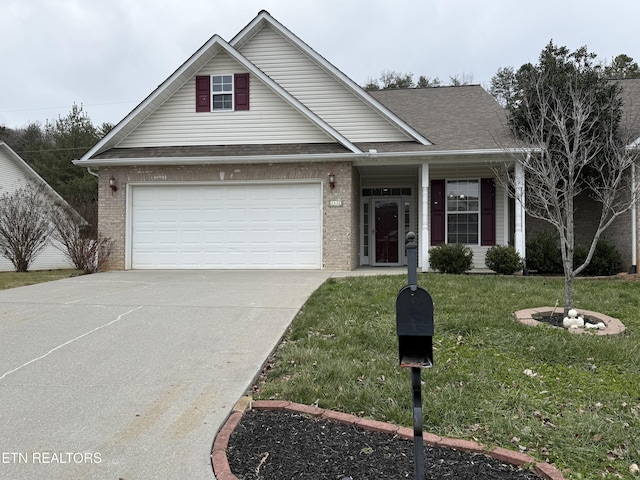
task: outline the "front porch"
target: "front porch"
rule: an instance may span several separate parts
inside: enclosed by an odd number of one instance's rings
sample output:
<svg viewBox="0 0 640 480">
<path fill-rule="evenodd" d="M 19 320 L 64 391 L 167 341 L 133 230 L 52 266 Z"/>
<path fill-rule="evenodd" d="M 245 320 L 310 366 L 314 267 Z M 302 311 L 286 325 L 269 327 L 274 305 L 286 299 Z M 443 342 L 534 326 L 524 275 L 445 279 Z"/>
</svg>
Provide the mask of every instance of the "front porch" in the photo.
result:
<svg viewBox="0 0 640 480">
<path fill-rule="evenodd" d="M 355 166 L 359 180 L 360 221 L 359 226 L 359 267 L 401 267 L 407 264 L 405 245 L 406 234 L 411 230 L 418 235 L 418 265 L 421 272 L 429 271 L 429 248 L 440 243 L 463 243 L 469 246 L 474 254 L 474 271 L 486 271 L 485 254 L 492 245 L 513 244 L 522 257 L 525 253 L 525 217 L 521 202 L 511 200 L 506 191 L 495 180 L 495 174 L 487 162 L 475 159 L 475 161 L 449 162 L 426 161 L 421 163 L 398 165 L 363 165 Z M 516 169 L 516 174 L 522 177 L 522 172 Z"/>
</svg>

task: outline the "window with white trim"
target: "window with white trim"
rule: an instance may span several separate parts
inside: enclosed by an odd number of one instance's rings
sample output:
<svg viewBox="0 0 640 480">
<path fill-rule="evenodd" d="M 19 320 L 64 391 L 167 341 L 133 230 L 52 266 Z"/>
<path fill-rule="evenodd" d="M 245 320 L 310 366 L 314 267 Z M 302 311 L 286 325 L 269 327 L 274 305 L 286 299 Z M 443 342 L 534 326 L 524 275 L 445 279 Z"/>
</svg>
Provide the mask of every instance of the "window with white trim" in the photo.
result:
<svg viewBox="0 0 640 480">
<path fill-rule="evenodd" d="M 212 93 L 212 111 L 221 110 L 233 110 L 233 75 L 214 75 L 211 77 Z"/>
<path fill-rule="evenodd" d="M 470 245 L 479 245 L 480 189 L 478 180 L 448 180 L 446 183 L 446 194 L 447 244 L 460 243 Z"/>
</svg>

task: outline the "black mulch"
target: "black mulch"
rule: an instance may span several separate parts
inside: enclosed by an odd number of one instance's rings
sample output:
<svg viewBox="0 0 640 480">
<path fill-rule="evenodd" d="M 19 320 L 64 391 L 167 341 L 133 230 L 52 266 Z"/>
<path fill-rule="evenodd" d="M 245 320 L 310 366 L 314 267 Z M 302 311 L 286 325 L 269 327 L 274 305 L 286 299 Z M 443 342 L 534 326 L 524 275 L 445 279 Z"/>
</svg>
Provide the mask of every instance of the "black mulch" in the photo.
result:
<svg viewBox="0 0 640 480">
<path fill-rule="evenodd" d="M 331 480 L 414 479 L 413 441 L 381 433 L 367 431 L 354 426 L 281 411 L 248 410 L 231 436 L 227 451 L 228 460 L 232 472 L 241 480 L 285 480 L 290 479 Z M 446 448 L 425 446 L 425 479 L 524 480 L 541 480 L 536 473 L 507 464 L 480 454 L 461 452 Z"/>
</svg>

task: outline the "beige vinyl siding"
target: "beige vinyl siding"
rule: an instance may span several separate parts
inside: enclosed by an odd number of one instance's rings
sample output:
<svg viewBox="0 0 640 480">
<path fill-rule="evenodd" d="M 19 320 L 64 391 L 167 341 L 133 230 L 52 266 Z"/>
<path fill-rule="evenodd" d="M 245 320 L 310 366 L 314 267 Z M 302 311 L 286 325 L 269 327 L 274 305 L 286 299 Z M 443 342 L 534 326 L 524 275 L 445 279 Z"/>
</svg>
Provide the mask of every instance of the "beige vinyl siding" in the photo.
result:
<svg viewBox="0 0 640 480">
<path fill-rule="evenodd" d="M 31 175 L 28 171 L 16 164 L 13 158 L 9 158 L 0 148 L 0 196 L 12 193 L 28 184 Z M 31 265 L 30 270 L 60 269 L 65 268 L 73 268 L 71 262 L 57 249 L 53 246 L 49 245 L 39 254 Z M 10 261 L 4 257 L 0 255 L 0 271 L 13 271 L 14 267 Z"/>
<path fill-rule="evenodd" d="M 38 255 L 29 267 L 29 271 L 65 269 L 71 269 L 75 268 L 71 262 L 64 256 L 62 252 L 52 245 L 51 244 L 46 246 L 44 250 Z M 0 256 L 0 271 L 15 271 L 13 264 L 8 259 Z"/>
<path fill-rule="evenodd" d="M 310 58 L 269 26 L 265 26 L 239 50 L 242 54 L 326 122 L 352 142 L 365 142 L 406 141 L 411 139 L 399 130 Z"/>
<path fill-rule="evenodd" d="M 0 196 L 5 194 L 14 192 L 17 189 L 26 184 L 25 171 L 17 166 L 14 160 L 5 154 L 2 148 L 0 148 Z"/>
<path fill-rule="evenodd" d="M 291 143 L 328 143 L 336 142 L 254 76 L 250 75 L 250 109 L 246 111 L 195 112 L 195 77 L 190 80 L 119 144 L 118 147 L 180 146 L 197 145 L 270 144 Z M 197 75 L 209 75 L 246 73 L 245 69 L 226 53 L 221 52 L 205 67 Z"/>
<path fill-rule="evenodd" d="M 494 178 L 495 174 L 488 168 L 478 167 L 461 170 L 456 168 L 448 169 L 434 168 L 430 169 L 431 179 L 462 180 L 471 180 L 485 178 Z M 496 183 L 496 243 L 500 245 L 504 245 L 508 244 L 508 212 L 507 193 L 500 185 Z M 487 269 L 485 262 L 485 256 L 490 246 L 469 246 L 473 252 L 473 269 Z"/>
</svg>

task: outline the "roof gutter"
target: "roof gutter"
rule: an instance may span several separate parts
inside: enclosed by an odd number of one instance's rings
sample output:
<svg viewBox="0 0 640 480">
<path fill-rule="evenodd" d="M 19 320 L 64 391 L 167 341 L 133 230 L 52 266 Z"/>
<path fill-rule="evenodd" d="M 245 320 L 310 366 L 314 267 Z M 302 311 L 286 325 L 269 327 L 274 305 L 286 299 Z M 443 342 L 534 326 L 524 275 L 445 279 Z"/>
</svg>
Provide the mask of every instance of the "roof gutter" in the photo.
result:
<svg viewBox="0 0 640 480">
<path fill-rule="evenodd" d="M 532 151 L 532 149 L 515 148 L 511 149 L 454 150 L 444 151 L 381 152 L 374 150 L 361 153 L 334 153 L 295 155 L 290 154 L 284 155 L 257 155 L 235 156 L 209 156 L 187 157 L 148 157 L 101 159 L 73 160 L 74 165 L 82 167 L 133 166 L 142 165 L 198 165 L 235 163 L 236 164 L 256 164 L 290 162 L 300 162 L 351 161 L 362 162 L 371 160 L 400 159 L 423 161 L 427 158 L 448 157 L 464 157 L 509 154 L 520 154 Z"/>
</svg>

